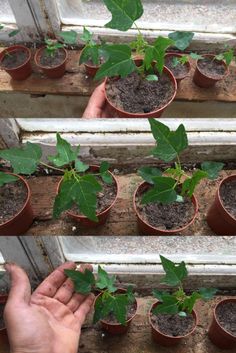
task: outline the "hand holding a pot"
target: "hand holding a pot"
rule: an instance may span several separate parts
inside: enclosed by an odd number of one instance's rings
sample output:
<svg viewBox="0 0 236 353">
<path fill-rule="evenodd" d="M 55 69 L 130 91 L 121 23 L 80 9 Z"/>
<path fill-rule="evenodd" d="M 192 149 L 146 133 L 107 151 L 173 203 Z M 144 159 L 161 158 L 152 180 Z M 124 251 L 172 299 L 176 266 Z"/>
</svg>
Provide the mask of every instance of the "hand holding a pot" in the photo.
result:
<svg viewBox="0 0 236 353">
<path fill-rule="evenodd" d="M 93 304 L 94 298 L 92 294 L 86 296 L 74 293 L 74 287 L 71 280 L 66 277 L 64 273 L 64 269 L 75 269 L 76 265 L 72 262 L 68 262 L 59 267 L 46 278 L 32 294 L 29 280 L 24 270 L 14 264 L 6 264 L 5 267 L 9 273 L 11 278 L 11 288 L 5 309 L 4 318 L 8 333 L 9 341 L 12 353 L 77 353 L 82 325 Z M 91 269 L 90 265 L 83 265 L 80 270 Z"/>
</svg>

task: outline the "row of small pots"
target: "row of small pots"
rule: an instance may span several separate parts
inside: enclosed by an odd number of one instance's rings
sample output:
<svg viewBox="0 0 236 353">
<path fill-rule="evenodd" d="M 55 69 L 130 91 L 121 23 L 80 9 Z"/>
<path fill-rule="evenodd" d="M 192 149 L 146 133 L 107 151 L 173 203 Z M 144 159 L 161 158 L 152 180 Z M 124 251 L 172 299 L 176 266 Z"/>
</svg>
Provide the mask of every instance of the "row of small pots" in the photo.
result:
<svg viewBox="0 0 236 353">
<path fill-rule="evenodd" d="M 225 177 L 220 183 L 216 194 L 214 203 L 211 206 L 207 215 L 207 220 L 208 224 L 215 233 L 219 235 L 236 235 L 236 219 L 228 212 L 224 206 L 220 196 L 220 191 L 221 187 L 224 183 L 236 180 L 236 175 Z M 33 222 L 34 216 L 31 204 L 31 194 L 29 186 L 26 180 L 18 175 L 17 176 L 24 184 L 27 190 L 27 199 L 22 209 L 12 218 L 6 222 L 0 225 L 0 235 L 17 235 L 24 234 L 29 228 Z M 194 221 L 198 212 L 198 203 L 196 197 L 193 195 L 191 200 L 194 207 L 194 214 L 190 222 L 179 229 L 165 230 L 159 229 L 152 226 L 140 216 L 136 203 L 137 196 L 143 193 L 149 184 L 143 181 L 137 188 L 134 194 L 133 201 L 133 206 L 136 213 L 139 230 L 142 234 L 151 235 L 172 235 L 181 232 L 190 226 Z M 110 172 L 116 187 L 116 196 L 111 205 L 101 212 L 97 214 L 98 222 L 94 222 L 82 215 L 78 215 L 68 210 L 67 214 L 82 225 L 86 227 L 95 227 L 104 224 L 108 216 L 118 197 L 119 187 L 116 177 Z M 91 166 L 95 172 L 99 167 L 95 166 Z M 57 192 L 58 193 L 60 186 L 62 180 L 58 183 Z"/>
</svg>

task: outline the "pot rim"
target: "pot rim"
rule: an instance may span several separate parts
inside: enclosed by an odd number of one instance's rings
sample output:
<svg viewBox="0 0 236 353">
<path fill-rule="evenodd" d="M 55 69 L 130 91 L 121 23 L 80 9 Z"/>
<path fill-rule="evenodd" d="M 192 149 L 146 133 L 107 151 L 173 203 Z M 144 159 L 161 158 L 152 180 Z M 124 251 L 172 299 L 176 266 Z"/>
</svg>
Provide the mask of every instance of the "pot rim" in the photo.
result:
<svg viewBox="0 0 236 353">
<path fill-rule="evenodd" d="M 132 317 L 130 319 L 126 320 L 126 323 L 125 327 L 132 321 L 137 314 L 138 306 L 137 298 L 135 297 L 136 310 Z M 125 326 L 119 323 L 111 323 L 107 321 L 106 321 L 103 319 L 99 320 L 99 321 L 107 325 L 114 327 L 119 326 L 123 326 L 121 327 Z M 115 292 L 120 292 L 118 291 L 125 293 L 127 292 L 127 290 L 123 288 L 117 288 L 117 291 Z M 102 292 L 100 293 L 96 296 L 94 303 L 94 307 L 95 305 L 95 303 L 98 298 L 98 297 L 102 295 Z"/>
<path fill-rule="evenodd" d="M 11 222 L 23 212 L 29 202 L 31 197 L 31 193 L 29 185 L 27 181 L 21 176 L 20 175 L 9 172 L 4 172 L 4 173 L 12 175 L 19 178 L 22 183 L 24 184 L 27 190 L 27 197 L 25 202 L 22 208 L 12 217 L 7 221 L 3 223 L 0 223 L 0 228 L 4 226 L 4 227 L 11 223 Z"/>
<path fill-rule="evenodd" d="M 236 181 L 236 174 L 232 174 L 232 175 L 227 176 L 221 180 L 221 181 L 218 187 L 217 192 L 217 196 L 221 206 L 224 210 L 228 216 L 229 217 L 234 221 L 236 222 L 236 218 L 233 217 L 228 211 L 225 207 L 221 198 L 220 193 L 220 189 L 223 184 L 229 180 L 227 179 L 233 179 L 233 180 L 235 179 Z"/>
<path fill-rule="evenodd" d="M 177 80 L 181 80 L 187 77 L 191 70 L 191 65 L 189 59 L 188 62 L 184 63 L 184 67 L 185 65 L 188 69 L 188 72 L 185 74 L 180 75 L 182 76 L 176 77 L 174 78 Z M 172 56 L 177 57 L 181 57 L 184 55 L 182 54 L 173 52 L 169 52 L 165 54 L 165 57 L 169 57 Z"/>
<path fill-rule="evenodd" d="M 31 60 L 32 54 L 30 49 L 23 45 L 17 45 L 19 44 L 10 46 L 2 51 L 0 54 L 0 65 L 1 69 L 3 69 L 9 71 L 9 72 L 17 70 L 23 67 L 24 66 Z M 8 51 L 6 50 L 10 50 L 9 49 L 13 49 L 10 51 L 16 51 L 20 50 L 20 49 L 25 51 L 28 55 L 26 59 L 22 64 L 17 66 L 13 68 L 5 68 L 1 66 L 1 63 L 4 57 L 4 53 Z"/>
<path fill-rule="evenodd" d="M 136 113 L 128 112 L 117 107 L 109 100 L 106 91 L 106 85 L 109 78 L 107 76 L 105 79 L 105 97 L 107 101 L 108 101 L 112 108 L 118 111 L 123 114 L 131 114 L 136 118 L 143 118 L 143 117 L 147 118 L 152 117 L 153 114 L 163 110 L 167 108 L 167 106 L 169 106 L 175 98 L 177 91 L 177 83 L 176 79 L 171 71 L 165 66 L 164 65 L 163 72 L 164 72 L 168 75 L 171 80 L 172 84 L 174 88 L 174 92 L 170 100 L 163 106 L 159 108 L 148 113 Z M 135 62 L 143 59 L 134 59 L 134 63 Z"/>
<path fill-rule="evenodd" d="M 180 336 L 171 336 L 166 334 L 159 330 L 155 327 L 154 326 L 151 320 L 151 315 L 154 305 L 155 307 L 158 303 L 162 303 L 158 300 L 154 302 L 149 310 L 148 314 L 149 322 L 149 323 L 153 329 L 162 335 L 168 338 L 173 339 L 180 339 L 185 338 L 190 335 L 194 332 L 198 324 L 198 316 L 195 310 L 193 309 L 191 314 L 194 318 L 195 323 L 192 329 L 186 335 Z"/>
<path fill-rule="evenodd" d="M 136 203 L 136 197 L 138 193 L 143 186 L 147 186 L 144 184 L 150 185 L 152 185 L 145 181 L 142 182 L 142 183 L 138 185 L 134 193 L 133 198 L 133 207 L 138 218 L 147 226 L 151 228 L 155 231 L 157 231 L 168 234 L 176 233 L 181 232 L 187 228 L 191 225 L 192 225 L 196 218 L 199 210 L 198 202 L 197 199 L 194 194 L 192 195 L 191 200 L 194 207 L 194 214 L 190 222 L 185 225 L 182 227 L 177 229 L 165 230 L 160 229 L 156 227 L 154 227 L 145 221 L 140 215 L 137 208 Z"/>
<path fill-rule="evenodd" d="M 110 206 L 109 206 L 104 210 L 103 211 L 98 213 L 96 211 L 96 217 L 101 216 L 106 213 L 106 212 L 112 208 L 117 200 L 119 192 L 119 185 L 117 180 L 113 173 L 108 170 L 108 171 L 112 177 L 114 182 L 115 182 L 116 190 L 116 195 L 113 201 Z M 82 215 L 74 214 L 74 213 L 70 211 L 66 211 L 67 214 L 71 216 L 79 218 L 82 220 L 89 219 L 89 218 L 81 214 Z M 60 186 L 63 180 L 63 176 L 58 183 L 57 190 L 57 194 L 58 194 Z M 99 169 L 99 166 L 97 165 L 91 165 L 88 167 Z M 98 223 L 97 221 L 96 223 Z"/>
<path fill-rule="evenodd" d="M 220 75 L 219 74 L 219 78 L 214 78 L 210 76 L 209 76 L 202 72 L 198 65 L 199 61 L 204 60 L 202 59 L 198 59 L 196 63 L 196 67 L 201 74 L 207 78 L 208 78 L 215 81 L 219 81 L 223 79 L 227 76 L 229 75 L 229 67 L 227 67 L 226 62 L 225 64 L 224 60 L 218 60 L 220 63 L 221 61 L 225 68 L 226 69 L 224 74 Z M 201 56 L 208 58 L 212 58 L 216 56 L 213 54 L 204 54 Z"/>
<path fill-rule="evenodd" d="M 222 326 L 218 320 L 216 313 L 217 308 L 221 305 L 222 305 L 227 302 L 235 302 L 236 304 L 236 298 L 230 298 L 226 299 L 223 299 L 218 302 L 215 306 L 213 310 L 214 319 L 215 319 L 217 323 L 220 327 L 224 333 L 225 333 L 235 340 L 236 340 L 236 335 L 234 335 L 228 331 Z"/>
<path fill-rule="evenodd" d="M 55 66 L 51 67 L 47 66 L 43 66 L 42 63 L 41 65 L 38 59 L 41 53 L 46 47 L 47 46 L 43 46 L 39 48 L 36 51 L 34 58 L 36 65 L 41 68 L 44 69 L 50 70 L 51 69 L 56 69 L 63 65 L 68 59 L 68 53 L 66 49 L 63 47 L 58 49 L 60 50 L 60 49 L 64 51 L 65 55 L 65 57 L 63 61 L 59 64 Z"/>
</svg>

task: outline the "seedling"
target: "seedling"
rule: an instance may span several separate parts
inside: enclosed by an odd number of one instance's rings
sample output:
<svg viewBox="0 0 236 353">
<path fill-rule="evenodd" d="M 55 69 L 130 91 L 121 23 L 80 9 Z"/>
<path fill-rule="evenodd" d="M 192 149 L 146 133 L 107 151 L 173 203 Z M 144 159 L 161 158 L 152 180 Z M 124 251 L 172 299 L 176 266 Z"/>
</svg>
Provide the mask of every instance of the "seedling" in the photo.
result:
<svg viewBox="0 0 236 353">
<path fill-rule="evenodd" d="M 117 287 L 115 283 L 116 279 L 115 275 L 109 276 L 107 272 L 98 265 L 98 274 L 96 278 L 92 272 L 87 269 L 83 272 L 72 270 L 65 270 L 66 275 L 73 281 L 75 290 L 76 292 L 81 294 L 86 295 L 93 291 L 100 291 L 101 295 L 97 299 L 95 303 L 95 310 L 93 319 L 94 323 L 95 323 L 102 319 L 106 319 L 110 314 L 114 315 L 114 316 L 120 324 L 125 325 L 127 320 L 127 315 L 130 304 L 131 305 L 135 302 L 135 298 L 131 286 L 127 289 L 126 293 L 119 293 Z"/>
<path fill-rule="evenodd" d="M 216 162 L 204 162 L 201 164 L 201 168 L 193 172 L 192 176 L 187 175 L 181 164 L 180 157 L 180 153 L 188 148 L 188 140 L 185 128 L 183 124 L 179 125 L 176 131 L 170 131 L 169 127 L 159 121 L 153 119 L 149 119 L 151 129 L 153 136 L 156 141 L 156 146 L 152 151 L 153 155 L 165 162 L 175 161 L 173 167 L 166 169 L 163 173 L 157 168 L 144 167 L 139 169 L 139 175 L 152 186 L 142 197 L 142 204 L 146 204 L 152 202 L 157 202 L 162 204 L 166 204 L 176 202 L 184 202 L 184 196 L 191 197 L 198 183 L 204 178 L 214 179 L 218 177 L 218 174 L 222 169 L 225 164 Z"/>
<path fill-rule="evenodd" d="M 213 288 L 201 288 L 197 291 L 194 291 L 191 295 L 187 295 L 183 288 L 183 283 L 184 279 L 188 277 L 188 273 L 185 262 L 183 260 L 180 264 L 176 264 L 170 260 L 161 255 L 160 256 L 162 266 L 165 272 L 165 276 L 161 279 L 161 284 L 165 284 L 171 287 L 177 287 L 178 289 L 171 294 L 166 292 L 155 290 L 153 292 L 154 297 L 158 299 L 161 303 L 154 308 L 152 312 L 156 315 L 161 314 L 168 314 L 173 315 L 177 314 L 182 317 L 186 317 L 188 313 L 191 314 L 194 306 L 197 300 L 201 299 L 206 300 L 210 299 L 216 294 L 217 290 Z"/>
<path fill-rule="evenodd" d="M 189 61 L 188 56 L 184 55 L 185 56 L 177 57 L 173 57 L 172 63 L 173 67 L 175 67 L 179 65 L 179 64 L 184 65 Z"/>
<path fill-rule="evenodd" d="M 57 146 L 56 144 L 57 155 L 46 157 L 53 165 L 48 165 L 41 160 L 42 156 L 42 148 L 37 144 L 27 142 L 27 144 L 21 148 L 16 147 L 4 150 L 0 150 L 0 157 L 10 162 L 13 169 L 14 173 L 19 174 L 30 175 L 34 173 L 40 165 L 49 169 L 55 170 L 63 174 L 63 180 L 59 192 L 54 201 L 53 214 L 54 218 L 59 218 L 62 212 L 70 209 L 76 203 L 81 213 L 93 221 L 98 221 L 96 214 L 97 197 L 98 193 L 102 191 L 102 186 L 99 181 L 100 177 L 106 184 L 112 184 L 113 180 L 108 170 L 109 166 L 108 162 L 102 162 L 98 173 L 89 171 L 89 166 L 85 164 L 78 158 L 80 146 L 73 149 L 69 142 L 65 141 L 57 132 Z M 0 175 L 0 186 L 9 182 L 13 182 L 18 179 L 1 172 Z"/>
<path fill-rule="evenodd" d="M 60 43 L 58 43 L 58 41 L 54 39 L 45 39 L 46 48 L 46 52 L 48 56 L 52 57 L 56 56 L 55 55 L 58 50 L 59 49 L 64 47 L 64 45 Z"/>
<path fill-rule="evenodd" d="M 221 61 L 223 60 L 227 66 L 228 67 L 234 59 L 235 61 L 236 59 L 236 57 L 234 55 L 234 50 L 231 48 L 228 49 L 228 50 L 222 53 L 215 55 L 212 60 L 214 61 L 215 60 Z M 191 58 L 195 60 L 203 60 L 204 58 L 204 56 L 194 53 L 190 53 Z"/>
</svg>

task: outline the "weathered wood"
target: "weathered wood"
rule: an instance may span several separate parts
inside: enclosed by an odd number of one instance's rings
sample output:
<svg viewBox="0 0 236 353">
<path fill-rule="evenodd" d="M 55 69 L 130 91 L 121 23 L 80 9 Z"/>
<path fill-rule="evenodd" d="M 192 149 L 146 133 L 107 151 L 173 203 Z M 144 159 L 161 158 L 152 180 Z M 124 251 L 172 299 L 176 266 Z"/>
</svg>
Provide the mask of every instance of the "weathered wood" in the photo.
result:
<svg viewBox="0 0 236 353">
<path fill-rule="evenodd" d="M 94 229 L 87 229 L 81 228 L 79 224 L 65 215 L 62 215 L 59 220 L 52 220 L 52 207 L 54 198 L 56 194 L 57 182 L 61 178 L 57 176 L 37 177 L 29 178 L 29 182 L 32 192 L 32 203 L 36 218 L 34 223 L 27 233 L 29 235 L 114 235 L 118 236 L 135 235 L 139 234 L 137 227 L 135 213 L 134 215 L 132 200 L 134 191 L 142 179 L 135 174 L 128 174 L 126 175 L 118 175 L 117 177 L 120 187 L 119 196 L 114 208 L 112 209 L 109 217 L 105 225 L 99 227 Z M 220 178 L 214 181 L 207 180 L 203 180 L 196 190 L 196 194 L 199 204 L 199 213 L 196 220 L 192 226 L 180 234 L 185 235 L 215 235 L 208 226 L 205 219 L 207 211 L 214 199 L 215 193 L 220 180 L 227 175 L 235 174 L 236 171 L 222 171 Z"/>
<path fill-rule="evenodd" d="M 0 71 L 0 92 L 16 92 L 36 94 L 48 94 L 86 96 L 90 95 L 98 83 L 86 76 L 84 66 L 79 66 L 79 51 L 69 51 L 69 59 L 67 65 L 67 72 L 63 78 L 59 79 L 49 79 L 44 76 L 34 64 L 32 59 L 34 73 L 25 81 L 12 81 L 9 75 L 3 70 Z M 236 100 L 236 66 L 232 65 L 230 68 L 230 73 L 225 79 L 217 83 L 215 87 L 207 89 L 203 89 L 198 87 L 192 82 L 192 78 L 195 67 L 195 62 L 191 59 L 192 68 L 191 72 L 187 78 L 181 82 L 177 93 L 176 100 L 197 101 L 212 101 L 235 102 Z"/>
</svg>

